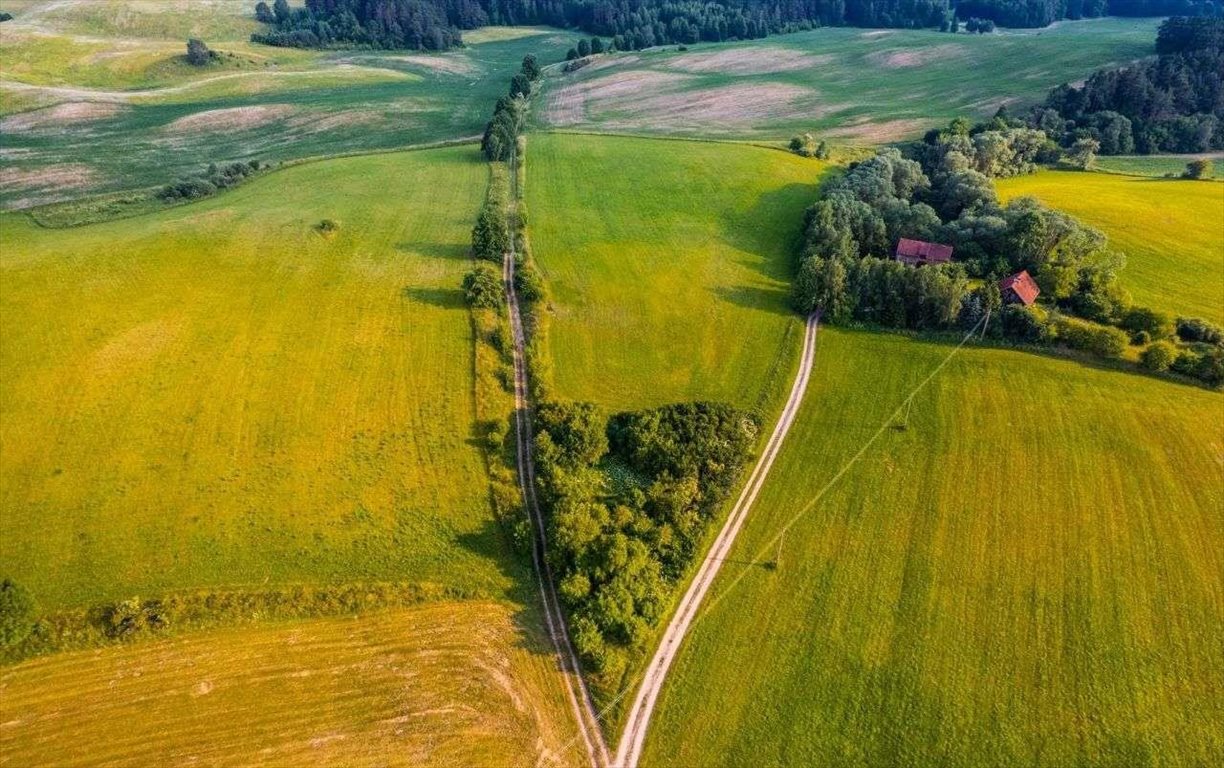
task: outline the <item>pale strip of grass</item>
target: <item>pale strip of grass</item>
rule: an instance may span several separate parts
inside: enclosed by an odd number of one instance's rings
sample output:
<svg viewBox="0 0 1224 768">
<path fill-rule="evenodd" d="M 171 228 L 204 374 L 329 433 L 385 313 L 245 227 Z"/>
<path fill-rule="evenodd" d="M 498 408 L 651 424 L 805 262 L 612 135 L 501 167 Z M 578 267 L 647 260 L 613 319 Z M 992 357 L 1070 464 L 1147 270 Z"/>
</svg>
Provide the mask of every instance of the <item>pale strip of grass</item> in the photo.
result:
<svg viewBox="0 0 1224 768">
<path fill-rule="evenodd" d="M 1001 197 L 1006 200 L 1025 195 L 1033 195 L 1050 207 L 1062 210 L 1107 233 L 1112 246 L 1127 253 L 1127 265 L 1121 273 L 1122 281 L 1137 303 L 1180 314 L 1202 317 L 1217 323 L 1224 322 L 1224 184 L 1207 181 L 1149 179 L 1067 171 L 1050 171 L 1000 181 L 997 186 Z"/>
<path fill-rule="evenodd" d="M 1217 723 L 1224 717 L 1224 649 L 1215 636 L 1224 619 L 1224 517 L 1220 456 L 1224 441 L 1224 398 L 1219 394 L 1160 380 L 1007 350 L 965 349 L 916 397 L 905 430 L 886 428 L 830 487 L 832 480 L 877 432 L 908 394 L 942 362 L 953 347 L 886 335 L 822 328 L 813 378 L 797 422 L 711 595 L 711 611 L 696 623 L 663 692 L 642 763 L 651 766 L 928 765 L 1206 765 L 1224 749 Z"/>
</svg>

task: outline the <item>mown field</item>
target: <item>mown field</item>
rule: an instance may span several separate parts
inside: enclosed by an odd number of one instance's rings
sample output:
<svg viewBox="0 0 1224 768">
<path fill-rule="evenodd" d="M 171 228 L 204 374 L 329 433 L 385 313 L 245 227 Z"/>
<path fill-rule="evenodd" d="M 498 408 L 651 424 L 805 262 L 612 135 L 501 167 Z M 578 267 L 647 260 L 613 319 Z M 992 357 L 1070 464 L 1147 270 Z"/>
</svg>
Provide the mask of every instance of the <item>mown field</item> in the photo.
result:
<svg viewBox="0 0 1224 768">
<path fill-rule="evenodd" d="M 547 134 L 529 138 L 526 195 L 533 252 L 551 290 L 547 337 L 555 393 L 561 397 L 592 401 L 613 409 L 636 408 L 694 399 L 724 400 L 745 408 L 764 409 L 782 394 L 796 363 L 802 323 L 788 310 L 789 282 L 803 211 L 812 201 L 825 164 L 786 153 L 749 146 L 644 139 Z"/>
<path fill-rule="evenodd" d="M 1216 629 L 1224 623 L 1223 484 L 1224 402 L 1218 393 L 1068 361 L 1003 350 L 966 349 L 915 397 L 906 430 L 879 429 L 908 394 L 941 363 L 952 347 L 898 336 L 822 329 L 815 372 L 799 418 L 750 518 L 662 694 L 641 765 L 845 765 L 1060 765 L 1193 766 L 1213 764 L 1224 749 L 1218 724 L 1224 716 L 1224 653 Z"/>
<path fill-rule="evenodd" d="M 152 3 L 141 0 L 121 0 L 102 10 L 93 2 L 32 6 L 7 23 L 0 44 L 0 121 L 0 208 L 20 208 L 100 192 L 160 185 L 215 164 L 244 158 L 271 161 L 417 145 L 479 135 L 492 105 L 526 53 L 535 53 L 543 63 L 562 59 L 574 36 L 544 29 L 482 30 L 468 34 L 469 47 L 444 54 L 362 51 L 300 51 L 249 44 L 251 3 L 225 0 L 200 8 L 185 2 Z M 198 69 L 184 64 L 185 37 L 203 33 L 208 44 L 223 55 L 217 63 Z"/>
<path fill-rule="evenodd" d="M 1194 160 L 1205 158 L 1214 161 L 1213 178 L 1221 178 L 1224 171 L 1220 166 L 1224 161 L 1224 153 L 1209 153 L 1201 155 L 1142 155 L 1120 156 L 1099 156 L 1095 163 L 1095 168 L 1106 172 L 1140 176 L 1157 176 L 1161 177 L 1171 174 L 1180 176 L 1188 163 Z"/>
<path fill-rule="evenodd" d="M 5 320 L 0 345 L 0 563 L 49 610 L 183 589 L 361 581 L 430 581 L 499 597 L 527 574 L 515 571 L 489 507 L 486 475 L 479 451 L 471 442 L 474 418 L 471 328 L 459 286 L 466 269 L 470 227 L 484 194 L 488 170 L 477 150 L 470 146 L 314 163 L 278 172 L 208 201 L 152 215 L 75 229 L 43 230 L 18 213 L 0 217 L 0 314 Z M 314 228 L 325 218 L 338 221 L 340 230 L 326 237 Z"/>
<path fill-rule="evenodd" d="M 620 132 L 783 139 L 807 130 L 853 143 L 874 144 L 912 137 L 959 116 L 987 116 L 1004 103 L 1018 106 L 1040 100 L 1052 86 L 1085 78 L 1097 68 L 1153 55 L 1157 20 L 1110 19 L 1060 23 L 1042 30 L 1013 30 L 991 35 L 948 34 L 933 31 L 830 28 L 740 43 L 694 45 L 683 53 L 672 47 L 600 57 L 597 62 L 572 74 L 555 74 L 549 81 L 541 122 L 555 128 Z"/>
<path fill-rule="evenodd" d="M 503 603 L 466 602 L 440 604 L 353 619 L 324 619 L 204 633 L 143 645 L 52 656 L 0 670 L 0 712 L 6 725 L 0 731 L 0 763 L 16 766 L 44 765 L 69 766 L 177 764 L 275 766 L 326 765 L 363 766 L 565 766 L 581 764 L 572 749 L 568 705 L 555 682 L 555 662 L 543 637 L 522 625 Z"/>
<path fill-rule="evenodd" d="M 1064 211 L 1107 233 L 1113 246 L 1125 252 L 1128 258 L 1121 280 L 1137 303 L 1181 314 L 1202 317 L 1220 324 L 1224 317 L 1224 184 L 1208 181 L 1146 179 L 1107 174 L 1051 171 L 999 181 L 997 187 L 1003 200 L 1031 194 L 1050 207 Z"/>
</svg>

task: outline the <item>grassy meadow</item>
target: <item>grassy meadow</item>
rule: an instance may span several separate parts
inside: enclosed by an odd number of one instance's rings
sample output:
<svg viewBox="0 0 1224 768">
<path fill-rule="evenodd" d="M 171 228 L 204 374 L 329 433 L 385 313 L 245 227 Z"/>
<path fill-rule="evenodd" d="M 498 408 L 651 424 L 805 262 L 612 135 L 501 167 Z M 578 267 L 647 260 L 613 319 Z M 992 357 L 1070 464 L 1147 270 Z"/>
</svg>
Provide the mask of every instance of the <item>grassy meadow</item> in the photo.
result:
<svg viewBox="0 0 1224 768">
<path fill-rule="evenodd" d="M 1181 314 L 1201 317 L 1220 324 L 1224 321 L 1224 184 L 1207 181 L 1148 179 L 1109 174 L 1062 171 L 1045 171 L 1033 175 L 998 180 L 997 185 L 1001 198 L 1009 199 L 1025 195 L 1035 196 L 1049 207 L 1062 210 L 1107 233 L 1112 246 L 1127 253 L 1127 264 L 1121 273 L 1122 281 L 1137 303 Z"/>
<path fill-rule="evenodd" d="M 663 691 L 641 765 L 840 765 L 1057 765 L 1194 766 L 1211 764 L 1224 750 L 1218 724 L 1224 717 L 1224 649 L 1215 630 L 1224 622 L 1224 575 L 1221 456 L 1224 445 L 1224 401 L 1218 393 L 1059 359 L 1003 350 L 967 348 L 916 395 L 906 429 L 880 428 L 906 396 L 944 360 L 953 347 L 878 334 L 824 328 L 809 392 L 788 441 Z"/>
<path fill-rule="evenodd" d="M 1170 174 L 1180 176 L 1190 161 L 1206 158 L 1213 161 L 1213 178 L 1224 178 L 1224 168 L 1220 167 L 1224 160 L 1224 153 L 1208 153 L 1200 155 L 1140 155 L 1118 156 L 1098 156 L 1095 163 L 1095 168 L 1105 172 L 1139 176 L 1163 177 Z"/>
<path fill-rule="evenodd" d="M 29 7 L 6 25 L 0 44 L 0 208 L 21 208 L 98 193 L 155 186 L 204 169 L 208 164 L 251 159 L 272 162 L 434 143 L 479 135 L 492 107 L 525 54 L 534 52 L 544 63 L 560 60 L 574 39 L 570 33 L 543 29 L 487 30 L 471 33 L 467 48 L 441 54 L 401 51 L 306 51 L 255 45 L 248 41 L 252 3 L 221 0 L 207 6 L 208 13 L 185 1 L 119 0 L 103 9 L 91 2 Z M 197 69 L 184 63 L 185 37 L 198 32 L 221 57 L 216 63 Z"/>
<path fill-rule="evenodd" d="M 71 766 L 177 764 L 275 766 L 326 765 L 363 766 L 538 766 L 553 768 L 578 764 L 567 701 L 555 683 L 555 660 L 540 632 L 525 630 L 513 613 L 501 603 L 466 602 L 438 604 L 358 618 L 324 619 L 206 632 L 137 646 L 55 655 L 0 670 L 1 761 L 7 764 Z"/>
<path fill-rule="evenodd" d="M 561 397 L 592 401 L 612 409 L 631 409 L 693 399 L 724 400 L 745 408 L 765 408 L 782 394 L 796 363 L 801 324 L 788 307 L 791 264 L 804 210 L 812 201 L 825 164 L 786 153 L 749 146 L 628 138 L 549 134 L 531 136 L 527 156 L 526 198 L 533 251 L 550 289 L 548 345 L 554 392 Z"/>
<path fill-rule="evenodd" d="M 362 581 L 430 581 L 499 597 L 525 575 L 510 571 L 500 532 L 491 516 L 481 454 L 470 441 L 474 418 L 471 326 L 458 284 L 468 267 L 468 236 L 489 174 L 476 148 L 467 147 L 318 162 L 278 172 L 205 202 L 112 223 L 62 230 L 41 230 L 20 213 L 0 216 L 0 312 L 5 330 L 0 344 L 0 562 L 49 610 L 192 588 Z M 340 222 L 339 231 L 325 236 L 315 229 L 324 218 Z"/>
<path fill-rule="evenodd" d="M 912 137 L 959 116 L 988 116 L 1003 103 L 1017 105 L 1039 101 L 1052 86 L 1085 78 L 1095 69 L 1152 55 L 1158 19 L 1106 19 L 1066 22 L 1040 30 L 1009 30 L 991 35 L 949 34 L 926 30 L 874 30 L 829 28 L 739 43 L 693 45 L 682 53 L 674 46 L 607 56 L 572 74 L 556 73 L 549 79 L 541 121 L 553 128 L 618 132 L 783 139 L 808 130 L 851 143 L 874 144 Z"/>
</svg>

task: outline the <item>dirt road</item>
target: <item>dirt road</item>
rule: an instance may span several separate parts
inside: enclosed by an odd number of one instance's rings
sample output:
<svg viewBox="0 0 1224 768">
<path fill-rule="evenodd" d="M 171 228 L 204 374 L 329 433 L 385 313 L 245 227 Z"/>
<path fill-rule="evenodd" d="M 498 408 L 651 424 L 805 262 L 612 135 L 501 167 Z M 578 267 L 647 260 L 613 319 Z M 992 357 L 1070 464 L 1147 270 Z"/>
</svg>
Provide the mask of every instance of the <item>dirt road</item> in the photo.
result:
<svg viewBox="0 0 1224 768">
<path fill-rule="evenodd" d="M 609 766 L 609 755 L 579 663 L 569 638 L 564 617 L 557 598 L 551 569 L 546 559 L 546 531 L 534 489 L 534 470 L 528 382 L 525 361 L 525 339 L 518 300 L 514 285 L 514 277 L 517 255 L 512 234 L 510 248 L 503 260 L 503 278 L 508 301 L 513 342 L 513 354 L 517 472 L 522 493 L 533 527 L 532 555 L 545 614 L 547 628 L 567 683 L 567 692 L 591 765 L 595 768 Z M 517 155 L 511 158 L 510 174 L 512 189 L 510 205 L 511 232 L 515 232 L 517 219 Z"/>
<path fill-rule="evenodd" d="M 800 367 L 784 409 L 764 450 L 722 529 L 681 601 L 659 644 L 632 705 L 613 765 L 617 768 L 636 768 L 642 751 L 655 704 L 668 671 L 690 626 L 696 617 L 704 597 L 713 582 L 766 478 L 800 406 L 813 365 L 818 318 L 815 314 L 807 319 Z"/>
</svg>

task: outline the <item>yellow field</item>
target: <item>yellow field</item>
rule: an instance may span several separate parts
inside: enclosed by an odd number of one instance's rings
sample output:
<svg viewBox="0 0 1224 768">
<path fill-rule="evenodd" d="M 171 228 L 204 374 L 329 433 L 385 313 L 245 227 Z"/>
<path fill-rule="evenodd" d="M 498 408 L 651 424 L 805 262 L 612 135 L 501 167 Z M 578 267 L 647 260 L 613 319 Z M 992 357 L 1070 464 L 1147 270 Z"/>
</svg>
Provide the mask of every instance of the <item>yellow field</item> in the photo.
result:
<svg viewBox="0 0 1224 768">
<path fill-rule="evenodd" d="M 1202 317 L 1217 323 L 1224 322 L 1224 184 L 1216 182 L 1137 178 L 1110 174 L 1047 171 L 1032 175 L 999 180 L 997 187 L 1003 200 L 1031 194 L 1050 207 L 1062 210 L 1107 233 L 1114 248 L 1124 251 L 1129 257 L 1121 279 L 1137 303 L 1185 315 Z"/>
<path fill-rule="evenodd" d="M 180 639 L 43 658 L 0 670 L 0 766 L 197 765 L 298 766 L 560 766 L 577 764 L 578 753 L 571 749 L 567 703 L 555 682 L 555 659 L 544 650 L 543 639 L 524 630 L 506 605 L 471 602 L 433 605 L 358 618 L 317 620 L 194 634 Z"/>
</svg>

